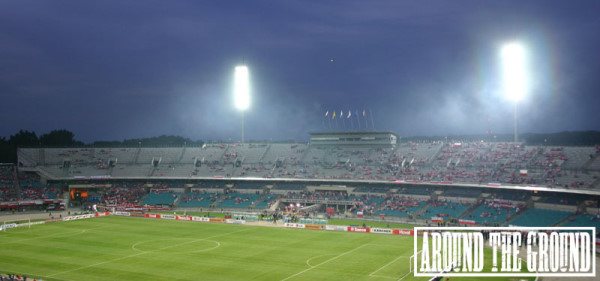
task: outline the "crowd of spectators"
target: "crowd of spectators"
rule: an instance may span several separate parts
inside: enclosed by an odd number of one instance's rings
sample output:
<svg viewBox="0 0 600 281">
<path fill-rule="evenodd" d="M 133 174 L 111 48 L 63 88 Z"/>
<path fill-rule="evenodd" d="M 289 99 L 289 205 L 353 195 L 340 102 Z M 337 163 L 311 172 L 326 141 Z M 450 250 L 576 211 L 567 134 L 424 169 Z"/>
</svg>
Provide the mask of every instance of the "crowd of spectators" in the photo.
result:
<svg viewBox="0 0 600 281">
<path fill-rule="evenodd" d="M 475 141 L 465 142 L 446 141 L 425 143 L 409 142 L 400 143 L 395 147 L 355 146 L 311 146 L 304 144 L 214 144 L 201 149 L 182 150 L 176 153 L 169 150 L 171 154 L 181 154 L 183 158 L 171 155 L 172 161 L 182 161 L 188 164 L 192 163 L 191 157 L 200 161 L 200 165 L 192 168 L 179 168 L 184 164 L 170 163 L 159 164 L 181 170 L 175 175 L 186 175 L 191 177 L 206 176 L 325 179 L 360 180 L 377 180 L 386 181 L 401 180 L 423 182 L 439 181 L 444 182 L 485 184 L 490 183 L 556 186 L 571 188 L 593 188 L 598 185 L 598 172 L 591 174 L 582 170 L 586 160 L 594 157 L 593 152 L 598 153 L 599 147 L 577 150 L 564 147 L 526 146 L 520 143 Z M 98 169 L 106 169 L 107 161 L 119 155 L 135 162 L 136 149 L 123 149 L 128 151 L 119 151 L 108 149 L 83 149 L 60 150 L 56 158 L 70 157 L 74 165 L 94 165 Z M 590 156 L 581 157 L 581 152 L 576 151 L 588 151 Z M 134 170 L 132 165 L 127 167 L 138 173 L 145 173 L 148 171 Z M 163 153 L 158 150 L 153 154 Z"/>
<path fill-rule="evenodd" d="M 343 191 L 317 191 L 313 192 L 305 191 L 291 191 L 286 194 L 285 198 L 297 199 L 320 200 L 344 200 L 347 196 L 347 192 Z"/>
<path fill-rule="evenodd" d="M 107 206 L 128 206 L 139 205 L 141 198 L 145 195 L 145 191 L 143 187 L 139 186 L 132 186 L 130 187 L 116 187 L 106 188 L 102 190 L 99 201 Z"/>
<path fill-rule="evenodd" d="M 233 201 L 235 204 L 239 204 L 248 202 L 252 200 L 253 198 L 246 193 L 242 193 L 236 192 L 232 190 L 225 190 L 225 196 L 221 199 L 224 201 Z M 256 191 L 256 195 L 258 195 L 261 193 L 258 191 Z"/>
<path fill-rule="evenodd" d="M 17 199 L 17 192 L 15 184 L 15 178 L 14 165 L 0 165 L 0 201 L 11 201 Z"/>
<path fill-rule="evenodd" d="M 208 200 L 213 203 L 222 195 L 218 192 L 210 192 L 203 190 L 195 190 L 191 192 L 182 196 L 182 202 L 188 202 L 195 201 L 200 202 L 198 201 Z"/>
<path fill-rule="evenodd" d="M 379 213 L 393 214 L 408 215 L 412 214 L 426 202 L 426 199 L 420 198 L 415 198 L 402 195 L 390 195 L 385 198 L 383 204 L 375 210 Z M 385 211 L 392 211 L 390 213 Z"/>
</svg>

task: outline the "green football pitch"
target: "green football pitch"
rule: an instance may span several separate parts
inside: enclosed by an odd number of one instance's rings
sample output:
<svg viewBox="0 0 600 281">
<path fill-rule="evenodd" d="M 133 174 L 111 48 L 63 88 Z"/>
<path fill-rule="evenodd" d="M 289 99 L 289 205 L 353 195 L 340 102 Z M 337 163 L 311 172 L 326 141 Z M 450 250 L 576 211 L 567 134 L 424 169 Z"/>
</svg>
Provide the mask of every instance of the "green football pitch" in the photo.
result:
<svg viewBox="0 0 600 281">
<path fill-rule="evenodd" d="M 320 231 L 265 227 L 161 220 L 110 216 L 99 218 L 46 224 L 13 229 L 0 233 L 0 273 L 24 274 L 31 278 L 41 278 L 45 280 L 366 280 L 429 280 L 425 277 L 415 278 L 409 270 L 409 263 L 413 250 L 413 236 L 402 236 Z M 451 278 L 451 280 L 479 280 L 476 278 Z M 523 280 L 519 279 L 487 278 L 484 280 Z"/>
</svg>

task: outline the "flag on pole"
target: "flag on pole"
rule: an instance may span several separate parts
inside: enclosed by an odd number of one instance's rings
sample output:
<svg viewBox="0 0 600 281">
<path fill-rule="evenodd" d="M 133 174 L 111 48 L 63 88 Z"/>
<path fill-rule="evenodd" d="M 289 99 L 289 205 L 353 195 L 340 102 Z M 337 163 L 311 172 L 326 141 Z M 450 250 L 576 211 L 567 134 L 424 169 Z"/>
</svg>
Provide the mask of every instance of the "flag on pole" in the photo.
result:
<svg viewBox="0 0 600 281">
<path fill-rule="evenodd" d="M 329 115 L 329 111 L 326 111 L 325 116 L 326 117 L 330 116 Z"/>
<path fill-rule="evenodd" d="M 365 117 L 366 116 L 366 112 L 367 111 L 363 110 L 362 115 L 362 117 Z"/>
<path fill-rule="evenodd" d="M 343 110 L 341 110 L 340 113 L 340 118 L 343 118 L 344 114 L 343 115 Z"/>
<path fill-rule="evenodd" d="M 332 115 L 332 119 L 335 119 L 336 115 L 336 114 L 335 110 Z"/>
<path fill-rule="evenodd" d="M 350 118 L 351 116 L 351 110 L 349 110 L 347 116 L 347 118 Z"/>
</svg>

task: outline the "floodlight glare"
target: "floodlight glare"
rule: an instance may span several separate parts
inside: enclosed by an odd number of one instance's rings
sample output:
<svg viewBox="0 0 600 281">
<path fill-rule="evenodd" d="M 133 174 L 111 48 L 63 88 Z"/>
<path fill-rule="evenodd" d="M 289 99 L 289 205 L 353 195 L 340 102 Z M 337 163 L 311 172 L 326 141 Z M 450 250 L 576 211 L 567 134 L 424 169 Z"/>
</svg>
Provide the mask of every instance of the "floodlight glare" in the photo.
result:
<svg viewBox="0 0 600 281">
<path fill-rule="evenodd" d="M 245 111 L 249 106 L 249 85 L 248 70 L 246 66 L 237 66 L 235 69 L 235 84 L 234 88 L 235 106 L 240 110 Z"/>
<path fill-rule="evenodd" d="M 515 101 L 519 101 L 524 97 L 527 87 L 527 83 L 525 59 L 525 52 L 523 47 L 518 44 L 512 43 L 503 47 L 501 55 L 503 62 L 503 66 L 504 86 L 507 97 Z"/>
</svg>

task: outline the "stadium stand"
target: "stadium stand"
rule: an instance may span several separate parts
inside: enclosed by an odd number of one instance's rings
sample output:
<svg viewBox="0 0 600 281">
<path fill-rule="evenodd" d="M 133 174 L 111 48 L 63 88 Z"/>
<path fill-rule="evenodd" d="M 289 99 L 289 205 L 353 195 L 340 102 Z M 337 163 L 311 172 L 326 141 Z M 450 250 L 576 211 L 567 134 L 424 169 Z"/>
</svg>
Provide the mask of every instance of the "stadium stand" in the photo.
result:
<svg viewBox="0 0 600 281">
<path fill-rule="evenodd" d="M 567 169 L 579 169 L 584 168 L 585 164 L 591 159 L 596 152 L 595 148 L 591 147 L 564 147 L 564 154 L 567 159 L 564 164 L 563 167 Z"/>
<path fill-rule="evenodd" d="M 165 185 L 157 188 L 151 189 L 150 193 L 146 197 L 142 204 L 143 205 L 167 205 L 175 203 L 178 198 L 180 194 L 171 190 Z"/>
<path fill-rule="evenodd" d="M 19 149 L 19 153 L 30 167 L 47 174 L 51 178 L 98 177 L 124 178 L 131 177 L 162 177 L 167 178 L 232 177 L 287 178 L 380 181 L 446 182 L 484 185 L 488 183 L 513 184 L 531 184 L 572 189 L 597 189 L 599 184 L 600 164 L 597 147 L 564 147 L 524 146 L 518 143 L 456 142 L 441 142 L 425 143 L 405 142 L 393 147 L 369 146 L 314 146 L 296 143 L 218 144 L 207 144 L 201 147 L 133 148 L 67 148 Z M 71 166 L 63 167 L 64 161 L 70 161 Z"/>
<path fill-rule="evenodd" d="M 567 222 L 560 226 L 571 227 L 588 227 L 590 226 L 595 227 L 597 232 L 600 230 L 600 214 L 592 215 L 594 214 L 580 214 L 573 217 L 569 218 Z"/>
<path fill-rule="evenodd" d="M 509 225 L 522 226 L 532 226 L 530 227 L 539 226 L 553 226 L 566 218 L 573 213 L 571 212 L 533 208 L 525 211 L 514 220 Z"/>
<path fill-rule="evenodd" d="M 254 209 L 266 209 L 271 207 L 279 197 L 276 196 L 276 195 L 269 193 L 267 194 L 265 194 L 263 198 L 258 202 L 254 205 Z"/>
<path fill-rule="evenodd" d="M 414 214 L 419 210 L 424 207 L 426 203 L 427 203 L 425 199 L 408 197 L 396 195 L 385 197 L 383 204 L 377 209 L 376 214 L 379 215 L 383 214 L 387 216 L 402 217 L 406 217 L 412 214 Z"/>
<path fill-rule="evenodd" d="M 511 215 L 515 214 L 520 212 L 524 206 L 523 204 L 517 204 L 510 202 L 504 201 L 500 201 L 497 199 L 495 200 L 487 200 L 480 202 L 478 206 L 468 215 L 464 218 L 466 219 L 475 221 L 477 224 L 488 225 L 500 224 L 507 220 Z"/>
<path fill-rule="evenodd" d="M 257 202 L 260 197 L 260 193 L 247 193 L 232 191 L 228 191 L 221 199 L 220 201 L 217 201 L 217 207 L 224 208 L 247 208 Z"/>
<path fill-rule="evenodd" d="M 138 205 L 145 194 L 143 187 L 140 186 L 136 187 L 114 187 L 105 189 L 100 193 L 97 201 L 106 205 L 107 206 Z M 95 203 L 96 200 L 89 200 L 90 203 Z"/>
<path fill-rule="evenodd" d="M 17 199 L 17 189 L 15 183 L 15 172 L 14 165 L 10 164 L 0 165 L 0 201 L 12 201 Z"/>
<path fill-rule="evenodd" d="M 458 218 L 465 212 L 466 212 L 470 205 L 470 203 L 464 202 L 452 202 L 444 200 L 444 201 L 433 200 L 429 202 L 429 206 L 426 211 L 427 216 L 445 217 L 454 218 Z"/>
<path fill-rule="evenodd" d="M 267 150 L 264 155 L 261 162 L 263 163 L 276 164 L 279 159 L 281 165 L 294 165 L 299 163 L 303 155 L 307 149 L 307 144 L 303 143 L 294 143 L 292 144 L 285 144 L 281 145 L 277 144 L 272 144 L 268 146 Z"/>
<path fill-rule="evenodd" d="M 183 195 L 181 202 L 177 205 L 180 207 L 199 207 L 206 208 L 212 205 L 216 204 L 217 200 L 222 196 L 222 193 L 216 192 L 212 193 L 204 190 L 195 190 Z"/>
<path fill-rule="evenodd" d="M 0 166 L 0 201 L 51 199 L 67 198 L 59 192 L 71 183 L 92 184 L 108 184 L 106 188 L 90 189 L 89 202 L 107 206 L 117 206 L 140 209 L 150 206 L 191 209 L 197 208 L 234 210 L 239 209 L 274 210 L 300 202 L 300 207 L 323 212 L 333 205 L 340 215 L 356 216 L 359 212 L 374 219 L 383 216 L 399 220 L 429 220 L 433 217 L 446 217 L 473 221 L 481 225 L 531 224 L 532 216 L 558 216 L 556 220 L 540 220 L 541 224 L 569 224 L 597 225 L 593 215 L 579 215 L 591 206 L 596 207 L 599 200 L 589 200 L 581 191 L 597 192 L 600 185 L 600 147 L 524 146 L 517 142 L 400 142 L 397 146 L 357 145 L 313 145 L 305 143 L 226 143 L 206 144 L 201 147 L 129 148 L 23 148 L 18 151 L 23 171 L 17 174 L 14 168 Z M 551 189 L 558 193 L 530 191 L 537 186 Z M 528 191 L 504 189 L 511 186 L 527 187 Z M 547 210 L 551 204 L 557 206 L 556 210 Z"/>
</svg>

